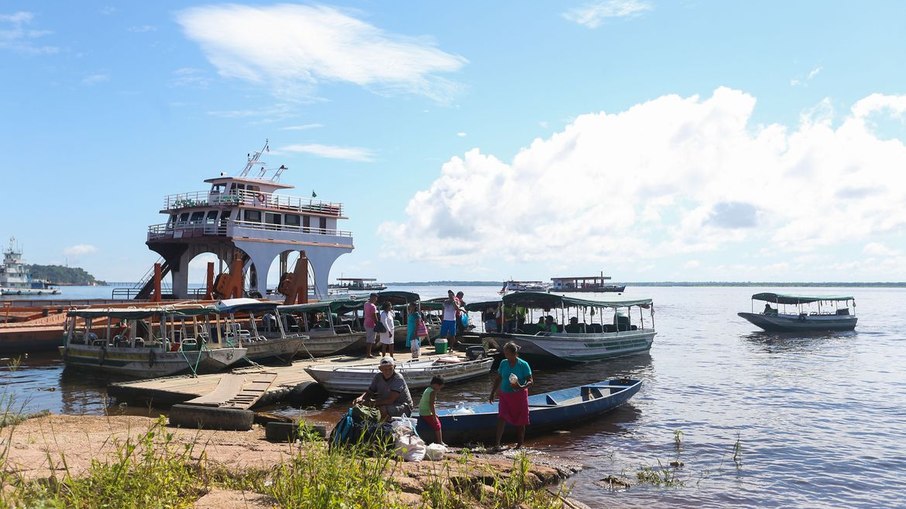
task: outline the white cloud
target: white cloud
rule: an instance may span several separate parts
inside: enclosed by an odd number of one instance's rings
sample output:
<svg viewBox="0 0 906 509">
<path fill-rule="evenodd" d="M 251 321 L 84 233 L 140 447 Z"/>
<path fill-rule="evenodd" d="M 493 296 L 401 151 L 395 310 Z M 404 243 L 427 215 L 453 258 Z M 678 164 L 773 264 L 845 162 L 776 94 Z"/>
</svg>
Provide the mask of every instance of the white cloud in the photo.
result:
<svg viewBox="0 0 906 509">
<path fill-rule="evenodd" d="M 906 108 L 906 96 L 872 95 L 856 103 L 850 113 L 835 122 L 804 116 L 796 127 L 751 124 L 756 98 L 741 91 L 720 87 L 708 98 L 665 95 L 620 112 L 584 114 L 547 139 L 536 139 L 508 162 L 475 148 L 444 163 L 435 182 L 409 199 L 404 222 L 382 224 L 379 231 L 389 239 L 382 253 L 445 264 L 467 264 L 484 257 L 507 263 L 537 261 L 552 263 L 565 259 L 576 266 L 662 259 L 684 254 L 727 250 L 754 255 L 767 246 L 774 260 L 762 260 L 765 270 L 787 270 L 791 265 L 777 260 L 825 247 L 842 246 L 896 233 L 906 227 L 906 146 L 899 140 L 880 140 L 863 123 L 863 115 L 898 114 Z"/>
<path fill-rule="evenodd" d="M 456 136 L 457 135 L 459 137 L 466 137 L 467 135 L 467 133 L 465 132 L 457 132 Z"/>
<path fill-rule="evenodd" d="M 157 31 L 157 27 L 150 25 L 140 25 L 138 26 L 133 26 L 128 28 L 128 31 L 135 33 L 144 33 Z"/>
<path fill-rule="evenodd" d="M 637 0 L 604 0 L 606 1 L 591 2 L 563 13 L 563 17 L 569 20 L 592 29 L 596 28 L 603 24 L 607 18 L 617 18 L 637 16 L 645 12 L 654 9 L 650 3 Z"/>
<path fill-rule="evenodd" d="M 306 130 L 319 128 L 324 127 L 323 124 L 317 123 L 309 123 L 311 124 L 306 124 L 291 126 L 283 127 L 282 130 L 292 130 L 290 131 L 299 130 Z"/>
<path fill-rule="evenodd" d="M 78 256 L 90 254 L 97 252 L 97 248 L 95 246 L 87 244 L 80 244 L 65 248 L 63 251 L 64 255 L 69 256 Z"/>
<path fill-rule="evenodd" d="M 87 76 L 83 78 L 81 82 L 83 85 L 90 86 L 109 81 L 110 78 L 109 75 L 102 73 L 96 73 Z"/>
<path fill-rule="evenodd" d="M 869 242 L 863 249 L 863 254 L 871 256 L 880 256 L 882 257 L 899 256 L 903 254 L 897 250 L 892 249 L 882 243 L 874 242 Z"/>
<path fill-rule="evenodd" d="M 795 78 L 791 79 L 790 84 L 792 86 L 807 86 L 807 83 L 813 79 L 822 71 L 822 67 L 818 66 L 809 71 L 805 77 L 801 79 L 799 78 Z"/>
<path fill-rule="evenodd" d="M 0 14 L 0 50 L 9 50 L 20 53 L 29 54 L 51 54 L 59 52 L 58 47 L 37 44 L 37 40 L 52 33 L 46 30 L 36 30 L 28 27 L 34 19 L 34 15 L 29 12 L 22 11 L 11 14 Z"/>
<path fill-rule="evenodd" d="M 187 37 L 197 42 L 209 60 L 223 76 L 240 79 L 271 88 L 276 95 L 284 100 L 310 98 L 319 84 L 333 82 L 347 82 L 368 88 L 376 92 L 402 92 L 422 95 L 441 101 L 448 100 L 458 88 L 456 84 L 438 75 L 457 71 L 468 62 L 465 58 L 438 50 L 431 39 L 408 37 L 389 33 L 333 7 L 282 4 L 268 7 L 245 6 L 232 4 L 189 8 L 177 13 L 177 20 L 182 26 Z"/>
<path fill-rule="evenodd" d="M 362 162 L 371 162 L 375 159 L 373 152 L 367 149 L 358 147 L 345 147 L 317 144 L 295 144 L 279 148 L 279 151 L 283 152 L 304 153 L 332 159 L 338 159 Z"/>
<path fill-rule="evenodd" d="M 197 68 L 186 67 L 182 68 L 178 68 L 172 72 L 173 77 L 171 81 L 172 86 L 185 87 L 207 88 L 209 84 L 209 80 L 204 71 Z"/>
</svg>

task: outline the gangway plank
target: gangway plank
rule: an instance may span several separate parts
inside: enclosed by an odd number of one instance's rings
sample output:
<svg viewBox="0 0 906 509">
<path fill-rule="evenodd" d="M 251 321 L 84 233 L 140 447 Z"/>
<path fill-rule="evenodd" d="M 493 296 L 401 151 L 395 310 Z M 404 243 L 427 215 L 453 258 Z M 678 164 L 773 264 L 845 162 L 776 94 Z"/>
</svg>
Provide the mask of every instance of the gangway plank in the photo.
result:
<svg viewBox="0 0 906 509">
<path fill-rule="evenodd" d="M 272 371 L 262 371 L 247 373 L 228 373 L 223 375 L 214 390 L 206 394 L 185 402 L 186 404 L 226 408 L 249 409 L 261 398 L 276 379 L 278 374 Z"/>
</svg>

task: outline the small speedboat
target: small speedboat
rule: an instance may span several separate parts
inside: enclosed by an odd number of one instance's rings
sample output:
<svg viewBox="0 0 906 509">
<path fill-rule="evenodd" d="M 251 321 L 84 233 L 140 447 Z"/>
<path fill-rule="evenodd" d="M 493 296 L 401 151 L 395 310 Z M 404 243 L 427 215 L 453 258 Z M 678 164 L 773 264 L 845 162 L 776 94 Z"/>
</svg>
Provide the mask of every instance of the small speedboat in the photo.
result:
<svg viewBox="0 0 906 509">
<path fill-rule="evenodd" d="M 576 425 L 587 422 L 626 403 L 641 387 L 642 381 L 629 379 L 610 379 L 596 383 L 528 396 L 530 423 L 526 428 L 526 435 L 535 435 L 554 430 L 563 430 Z M 441 422 L 444 442 L 451 444 L 482 443 L 494 443 L 498 413 L 498 403 L 478 404 L 464 408 L 438 410 L 437 415 Z M 433 437 L 433 431 L 419 418 L 417 431 L 423 436 Z M 508 425 L 506 433 L 512 433 L 516 430 Z"/>
</svg>

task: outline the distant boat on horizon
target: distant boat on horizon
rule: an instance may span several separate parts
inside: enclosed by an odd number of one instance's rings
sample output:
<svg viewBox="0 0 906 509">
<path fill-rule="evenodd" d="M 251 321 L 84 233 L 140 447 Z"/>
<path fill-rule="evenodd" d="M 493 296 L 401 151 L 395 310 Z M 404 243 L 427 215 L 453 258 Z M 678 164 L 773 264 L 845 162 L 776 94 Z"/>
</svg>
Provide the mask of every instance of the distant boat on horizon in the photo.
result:
<svg viewBox="0 0 906 509">
<path fill-rule="evenodd" d="M 552 282 L 550 291 L 557 292 L 607 292 L 622 293 L 626 289 L 626 284 L 609 283 L 605 281 L 611 280 L 611 276 L 604 276 L 602 272 L 599 276 L 558 277 L 551 278 Z"/>
<path fill-rule="evenodd" d="M 47 281 L 32 278 L 22 258 L 22 253 L 16 242 L 15 237 L 11 237 L 9 247 L 4 253 L 4 261 L 0 268 L 0 295 L 47 295 L 60 294 L 61 290 L 55 287 L 51 287 Z"/>
</svg>

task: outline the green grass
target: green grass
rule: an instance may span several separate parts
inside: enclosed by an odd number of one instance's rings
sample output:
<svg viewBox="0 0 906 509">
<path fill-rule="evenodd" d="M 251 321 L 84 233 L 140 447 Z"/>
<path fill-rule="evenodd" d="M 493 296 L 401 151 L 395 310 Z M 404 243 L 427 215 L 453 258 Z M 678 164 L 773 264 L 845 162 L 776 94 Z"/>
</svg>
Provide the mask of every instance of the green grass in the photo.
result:
<svg viewBox="0 0 906 509">
<path fill-rule="evenodd" d="M 63 473 L 48 479 L 28 480 L 7 472 L 5 449 L 0 448 L 0 481 L 4 487 L 0 507 L 91 508 L 188 508 L 212 488 L 221 488 L 259 493 L 271 497 L 276 506 L 290 508 L 407 508 L 399 495 L 403 473 L 396 461 L 385 455 L 375 455 L 373 447 L 362 445 L 330 448 L 324 440 L 316 440 L 313 430 L 300 430 L 303 439 L 293 445 L 290 459 L 270 469 L 249 469 L 237 471 L 209 464 L 202 443 L 177 444 L 163 416 L 145 432 L 136 437 L 113 443 L 115 452 L 107 461 L 94 460 L 88 471 L 79 475 L 71 471 L 62 456 Z M 531 472 L 531 463 L 524 453 L 515 458 L 508 476 L 488 466 L 476 466 L 468 452 L 442 462 L 430 462 L 436 474 L 420 494 L 423 508 L 464 508 L 468 507 L 545 509 L 562 507 L 563 488 L 559 494 L 547 492 Z M 15 427 L 10 425 L 3 433 L 11 437 Z M 49 454 L 48 461 L 60 462 Z"/>
</svg>

